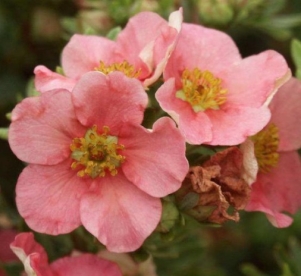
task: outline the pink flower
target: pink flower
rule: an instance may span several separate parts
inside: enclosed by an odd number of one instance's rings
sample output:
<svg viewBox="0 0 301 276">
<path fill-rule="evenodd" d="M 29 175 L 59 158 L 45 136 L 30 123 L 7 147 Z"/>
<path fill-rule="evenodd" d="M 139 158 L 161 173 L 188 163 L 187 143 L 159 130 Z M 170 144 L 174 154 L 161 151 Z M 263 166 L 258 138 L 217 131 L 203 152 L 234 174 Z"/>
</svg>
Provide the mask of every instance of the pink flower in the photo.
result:
<svg viewBox="0 0 301 276">
<path fill-rule="evenodd" d="M 229 36 L 219 31 L 192 24 L 183 24 L 177 45 L 170 58 L 164 72 L 164 85 L 160 87 L 155 95 L 161 107 L 172 116 L 177 123 L 187 142 L 191 144 L 230 145 L 235 145 L 244 141 L 247 136 L 255 134 L 265 126 L 270 118 L 270 113 L 265 104 L 281 84 L 285 82 L 290 76 L 290 71 L 283 57 L 279 54 L 270 50 L 257 55 L 242 59 L 235 44 Z"/>
<path fill-rule="evenodd" d="M 18 158 L 30 164 L 20 175 L 16 189 L 16 199 L 18 210 L 31 228 L 37 231 L 55 235 L 70 232 L 82 224 L 90 232 L 111 251 L 120 252 L 136 250 L 153 231 L 159 222 L 161 213 L 161 203 L 159 198 L 178 190 L 188 170 L 188 163 L 185 156 L 185 141 L 171 119 L 165 117 L 158 120 L 154 125 L 152 130 L 148 130 L 140 125 L 147 102 L 147 96 L 138 80 L 129 78 L 117 71 L 107 75 L 97 72 L 88 72 L 80 79 L 72 93 L 66 90 L 59 89 L 43 93 L 41 96 L 23 100 L 12 112 L 12 123 L 9 130 L 9 144 Z"/>
<path fill-rule="evenodd" d="M 50 264 L 48 262 L 47 254 L 42 246 L 34 240 L 33 233 L 28 232 L 17 235 L 14 241 L 10 246 L 13 251 L 24 264 L 25 271 L 28 276 L 81 276 L 79 275 L 99 276 L 103 275 L 118 276 L 122 275 L 118 267 L 115 263 L 100 258 L 94 255 L 88 253 L 72 257 L 65 257 L 57 260 Z"/>
<path fill-rule="evenodd" d="M 64 49 L 62 53 L 62 66 L 65 76 L 59 74 L 51 71 L 44 66 L 37 66 L 34 71 L 36 76 L 35 81 L 36 89 L 41 92 L 57 88 L 65 88 L 71 91 L 76 82 L 84 73 L 97 70 L 107 74 L 112 71 L 121 71 L 127 75 L 139 79 L 146 86 L 148 86 L 157 80 L 164 68 L 168 58 L 174 47 L 181 27 L 182 19 L 182 9 L 170 15 L 169 22 L 167 22 L 157 14 L 150 12 L 142 12 L 131 18 L 124 30 L 119 34 L 116 42 L 103 37 L 83 35 L 74 35 Z"/>
<path fill-rule="evenodd" d="M 254 145 L 256 158 L 258 162 L 259 170 L 256 181 L 252 185 L 251 197 L 246 209 L 248 211 L 260 211 L 265 213 L 273 225 L 277 227 L 288 227 L 292 222 L 292 218 L 282 212 L 293 214 L 301 207 L 301 164 L 299 156 L 296 150 L 301 147 L 301 82 L 296 79 L 292 78 L 288 83 L 281 87 L 273 99 L 270 105 L 272 116 L 270 121 L 266 127 L 252 138 Z"/>
</svg>

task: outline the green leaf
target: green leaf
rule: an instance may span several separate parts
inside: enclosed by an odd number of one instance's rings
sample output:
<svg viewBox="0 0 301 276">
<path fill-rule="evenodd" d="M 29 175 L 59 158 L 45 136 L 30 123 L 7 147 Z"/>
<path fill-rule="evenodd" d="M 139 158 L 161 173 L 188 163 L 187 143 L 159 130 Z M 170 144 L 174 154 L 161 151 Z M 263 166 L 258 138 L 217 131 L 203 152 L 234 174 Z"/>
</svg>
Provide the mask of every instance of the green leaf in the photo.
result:
<svg viewBox="0 0 301 276">
<path fill-rule="evenodd" d="M 301 79 L 301 41 L 296 39 L 293 39 L 291 43 L 291 52 L 292 58 L 296 67 L 296 76 L 297 78 Z"/>
<path fill-rule="evenodd" d="M 179 218 L 179 212 L 173 202 L 164 200 L 163 203 L 163 209 L 162 213 L 161 220 L 157 228 L 158 231 L 161 232 L 165 233 L 169 232 L 178 220 Z"/>
<path fill-rule="evenodd" d="M 8 139 L 8 128 L 0 128 L 0 138 L 6 140 Z"/>
<path fill-rule="evenodd" d="M 106 36 L 108 39 L 112 40 L 116 40 L 117 37 L 120 32 L 121 32 L 122 28 L 119 26 L 116 27 L 110 30 Z"/>
<path fill-rule="evenodd" d="M 241 268 L 242 273 L 247 276 L 268 276 L 268 275 L 260 271 L 252 264 L 243 264 Z"/>
</svg>

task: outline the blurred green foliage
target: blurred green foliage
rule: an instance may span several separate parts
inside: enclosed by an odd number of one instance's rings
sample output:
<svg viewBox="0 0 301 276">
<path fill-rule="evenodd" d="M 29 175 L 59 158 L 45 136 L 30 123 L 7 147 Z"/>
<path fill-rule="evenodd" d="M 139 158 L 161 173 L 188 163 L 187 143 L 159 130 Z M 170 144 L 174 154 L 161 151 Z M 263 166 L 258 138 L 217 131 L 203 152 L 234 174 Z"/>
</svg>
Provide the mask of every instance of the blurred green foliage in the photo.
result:
<svg viewBox="0 0 301 276">
<path fill-rule="evenodd" d="M 53 70 L 60 64 L 60 54 L 68 38 L 75 32 L 79 33 L 108 35 L 113 40 L 131 16 L 143 10 L 155 11 L 167 18 L 170 12 L 182 6 L 184 10 L 184 22 L 191 22 L 221 29 L 231 35 L 236 42 L 243 56 L 254 54 L 267 49 L 273 49 L 283 54 L 298 77 L 301 78 L 301 7 L 300 0 L 164 0 L 160 1 L 147 0 L 1 0 L 0 7 L 0 137 L 5 138 L 9 121 L 5 116 L 21 98 L 34 92 L 32 82 L 33 69 L 37 64 L 42 64 Z M 214 276 L 235 275 L 259 276 L 272 275 L 293 276 L 301 275 L 301 213 L 298 213 L 292 226 L 286 229 L 279 229 L 272 227 L 263 214 L 243 212 L 239 223 L 230 222 L 221 227 L 212 227 L 187 219 L 175 210 L 172 201 L 164 202 L 166 218 L 172 216 L 173 220 L 163 220 L 159 226 L 164 234 L 157 233 L 148 239 L 143 249 L 135 254 L 137 258 L 143 259 L 149 251 L 154 255 L 159 276 L 197 276 L 201 275 Z M 18 214 L 14 200 L 14 191 L 17 178 L 24 165 L 10 151 L 7 141 L 0 139 L 0 183 L 1 187 L 0 202 L 0 213 L 8 216 L 14 228 L 24 231 L 30 231 Z M 36 234 L 36 238 L 46 249 L 51 260 L 70 253 L 73 248 L 93 252 L 100 246 L 94 238 L 88 235 L 84 229 L 80 228 L 70 234 L 53 237 L 46 235 Z M 13 276 L 20 270 L 20 266 L 7 266 Z M 199 149 L 192 148 L 196 155 Z"/>
</svg>

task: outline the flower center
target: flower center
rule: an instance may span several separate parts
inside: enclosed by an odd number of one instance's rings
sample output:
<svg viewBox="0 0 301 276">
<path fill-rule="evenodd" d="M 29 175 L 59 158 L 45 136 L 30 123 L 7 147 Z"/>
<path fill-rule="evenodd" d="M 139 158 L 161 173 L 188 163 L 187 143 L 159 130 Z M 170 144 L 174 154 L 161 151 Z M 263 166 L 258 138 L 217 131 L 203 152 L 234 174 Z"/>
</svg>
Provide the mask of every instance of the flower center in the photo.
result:
<svg viewBox="0 0 301 276">
<path fill-rule="evenodd" d="M 183 85 L 182 90 L 176 91 L 176 97 L 180 99 L 189 102 L 195 112 L 204 111 L 208 109 L 218 110 L 221 105 L 226 102 L 226 96 L 227 90 L 222 88 L 221 84 L 222 80 L 214 76 L 211 72 L 206 70 L 202 71 L 196 68 L 191 71 L 187 69 L 183 71 L 181 79 Z"/>
<path fill-rule="evenodd" d="M 92 178 L 100 177 L 104 177 L 108 171 L 113 177 L 118 173 L 117 168 L 125 161 L 125 157 L 119 154 L 119 151 L 124 149 L 123 145 L 118 144 L 118 137 L 108 135 L 109 131 L 109 127 L 105 126 L 103 128 L 103 133 L 99 134 L 97 131 L 97 127 L 95 124 L 90 130 L 89 128 L 83 138 L 74 138 L 70 146 L 71 152 L 71 157 L 74 161 L 71 166 L 72 169 L 80 168 L 77 174 L 79 177 L 83 177 L 86 175 Z"/>
<path fill-rule="evenodd" d="M 278 128 L 274 124 L 270 124 L 265 128 L 251 138 L 254 143 L 255 156 L 259 165 L 259 171 L 265 173 L 269 172 L 272 168 L 277 166 L 279 159 L 279 153 L 277 152 L 279 143 L 279 135 Z"/>
<path fill-rule="evenodd" d="M 94 69 L 97 71 L 99 71 L 107 75 L 108 74 L 111 72 L 115 71 L 119 71 L 125 74 L 127 77 L 132 78 L 138 78 L 141 72 L 141 69 L 137 70 L 135 69 L 133 65 L 130 64 L 126 61 L 124 61 L 120 63 L 114 63 L 110 65 L 106 65 L 103 61 L 100 61 L 100 65 Z"/>
</svg>

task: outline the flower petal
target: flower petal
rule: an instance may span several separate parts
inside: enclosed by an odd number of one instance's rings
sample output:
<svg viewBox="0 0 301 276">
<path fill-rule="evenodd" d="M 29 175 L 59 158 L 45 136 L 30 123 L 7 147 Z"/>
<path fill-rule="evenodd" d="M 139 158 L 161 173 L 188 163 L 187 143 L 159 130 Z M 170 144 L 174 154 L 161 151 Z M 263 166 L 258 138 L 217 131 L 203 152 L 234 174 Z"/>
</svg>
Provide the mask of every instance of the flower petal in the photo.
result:
<svg viewBox="0 0 301 276">
<path fill-rule="evenodd" d="M 81 123 L 86 126 L 91 126 L 95 124 L 100 127 L 105 126 L 109 126 L 112 132 L 117 132 L 124 122 L 130 121 L 135 124 L 141 124 L 143 117 L 145 108 L 147 104 L 147 96 L 139 80 L 127 78 L 122 72 L 113 72 L 107 75 L 97 72 L 88 72 L 79 81 L 75 87 L 72 94 L 77 116 Z"/>
<path fill-rule="evenodd" d="M 106 245 L 108 250 L 115 252 L 124 252 L 133 251 L 139 248 L 147 237 L 153 232 L 159 222 L 162 209 L 160 199 L 152 197 L 138 189 L 133 184 L 128 181 L 120 170 L 117 175 L 113 177 L 107 177 L 103 178 L 95 185 L 95 189 L 84 195 L 81 202 L 81 220 L 86 229 L 99 239 L 100 242 Z"/>
<path fill-rule="evenodd" d="M 80 137 L 85 133 L 85 129 L 80 125 L 75 116 L 74 109 L 71 100 L 71 94 L 66 90 L 55 90 L 44 93 L 38 97 L 26 98 L 19 104 L 15 108 L 12 113 L 12 122 L 9 129 L 9 143 L 12 150 L 19 159 L 26 162 L 31 163 L 52 165 L 58 163 L 67 158 L 70 154 L 70 144 L 73 138 Z"/>
<path fill-rule="evenodd" d="M 70 40 L 63 50 L 62 55 L 62 65 L 64 72 L 68 78 L 78 79 L 85 73 L 90 71 L 94 71 L 95 68 L 99 66 L 99 62 L 102 61 L 105 63 L 109 63 L 114 55 L 114 50 L 116 46 L 115 42 L 103 37 L 87 35 L 74 34 Z"/>
<path fill-rule="evenodd" d="M 222 109 L 216 111 L 214 110 L 207 110 L 206 113 L 210 119 L 212 125 L 212 129 L 213 137 L 211 141 L 205 144 L 214 145 L 236 145 L 241 143 L 245 141 L 247 137 L 255 134 L 263 128 L 267 124 L 269 120 L 271 115 L 269 109 L 263 105 L 261 108 L 253 108 L 245 106 L 245 107 L 229 109 L 225 111 Z"/>
<path fill-rule="evenodd" d="M 206 114 L 202 112 L 196 113 L 193 111 L 189 103 L 188 103 L 175 97 L 176 90 L 175 83 L 175 78 L 170 78 L 158 89 L 155 96 L 161 107 L 165 111 L 176 121 L 182 134 L 183 134 L 187 142 L 193 144 L 199 144 L 210 141 L 212 138 L 212 126 Z"/>
<path fill-rule="evenodd" d="M 120 270 L 116 264 L 107 260 L 102 259 L 94 255 L 90 254 L 83 254 L 83 255 L 71 257 L 65 257 L 57 260 L 52 263 L 51 267 L 56 276 L 99 276 L 103 275 L 114 276 L 122 276 Z"/>
<path fill-rule="evenodd" d="M 241 106 L 259 107 L 265 103 L 269 99 L 270 101 L 270 96 L 274 94 L 280 86 L 290 78 L 290 71 L 284 57 L 272 50 L 268 50 L 257 55 L 251 56 L 242 60 L 242 61 L 229 69 L 225 74 L 223 78 L 226 88 L 228 89 L 226 106 L 230 106 L 234 105 Z"/>
<path fill-rule="evenodd" d="M 26 222 L 33 230 L 54 235 L 66 233 L 70 232 L 81 225 L 79 210 L 80 201 L 81 197 L 89 187 L 87 182 L 83 179 L 79 177 L 70 168 L 71 162 L 68 160 L 57 165 L 50 166 L 30 165 L 24 169 L 19 178 L 16 189 L 16 201 L 19 212 Z"/>
<path fill-rule="evenodd" d="M 277 227 L 287 227 L 293 221 L 288 217 L 280 212 L 287 212 L 291 214 L 295 213 L 301 206 L 301 163 L 300 158 L 297 152 L 284 152 L 279 154 L 279 162 L 276 168 L 275 168 L 268 173 L 260 173 L 257 178 L 256 182 L 252 186 L 251 198 L 246 209 L 248 211 L 260 211 L 266 213 L 273 224 Z"/>
<path fill-rule="evenodd" d="M 151 77 L 144 81 L 144 86 L 148 86 L 155 82 L 159 78 L 162 73 L 171 54 L 174 49 L 180 32 L 183 19 L 182 10 L 181 8 L 179 11 L 176 11 L 170 14 L 169 20 L 169 24 L 161 28 L 161 34 L 157 38 L 154 43 L 153 48 L 154 53 L 153 56 L 155 69 Z M 141 57 L 142 52 L 139 56 Z"/>
<path fill-rule="evenodd" d="M 24 265 L 25 270 L 28 276 L 42 275 L 49 276 L 53 275 L 51 270 L 48 264 L 48 258 L 46 252 L 42 246 L 34 240 L 33 233 L 29 232 L 24 232 L 16 236 L 14 241 L 12 242 L 10 246 L 12 250 L 18 257 L 22 261 Z"/>
<path fill-rule="evenodd" d="M 242 151 L 243 155 L 243 167 L 242 178 L 250 185 L 256 181 L 257 176 L 259 167 L 258 168 L 258 163 L 256 158 L 254 148 L 254 144 L 252 140 L 248 138 L 245 142 L 240 145 L 240 150 Z"/>
<path fill-rule="evenodd" d="M 35 67 L 34 71 L 35 75 L 34 84 L 35 82 L 35 87 L 38 91 L 43 93 L 44 92 L 55 89 L 65 89 L 69 91 L 71 91 L 73 88 L 76 82 L 75 80 L 71 79 L 57 73 L 53 72 L 44 66 L 38 65 L 40 66 Z"/>
<path fill-rule="evenodd" d="M 291 78 L 288 82 L 281 87 L 274 97 L 270 105 L 271 113 L 272 113 L 271 122 L 275 124 L 278 128 L 279 132 L 279 145 L 278 150 L 283 151 L 298 150 L 301 146 L 301 86 L 301 82 L 295 78 Z"/>
<path fill-rule="evenodd" d="M 183 23 L 180 35 L 176 47 L 168 61 L 168 63 L 164 72 L 164 79 L 166 80 L 172 77 L 176 77 L 176 82 L 177 88 L 180 84 L 180 78 L 184 69 L 192 69 L 197 68 L 203 71 L 208 70 L 218 77 L 226 70 L 235 63 L 240 62 L 241 58 L 237 47 L 230 36 L 220 31 L 192 24 Z"/>
<path fill-rule="evenodd" d="M 121 56 L 127 60 L 130 64 L 135 65 L 135 68 L 140 69 L 138 68 L 144 69 L 141 73 L 142 77 L 145 78 L 151 74 L 154 66 L 153 61 L 153 49 L 154 43 L 157 38 L 160 34 L 162 28 L 167 27 L 167 21 L 162 18 L 158 14 L 150 12 L 141 12 L 130 19 L 123 31 L 119 34 L 117 39 L 118 51 L 117 55 Z M 145 65 L 147 66 L 145 69 Z"/>
<path fill-rule="evenodd" d="M 153 127 L 153 131 L 147 130 L 140 126 L 128 125 L 121 130 L 119 142 L 125 146 L 123 153 L 126 158 L 125 162 L 122 166 L 122 170 L 127 178 L 143 191 L 154 197 L 163 197 L 179 189 L 188 171 L 188 162 L 185 156 L 185 140 L 176 127 L 173 121 L 169 118 L 165 117 L 158 120 Z"/>
</svg>

